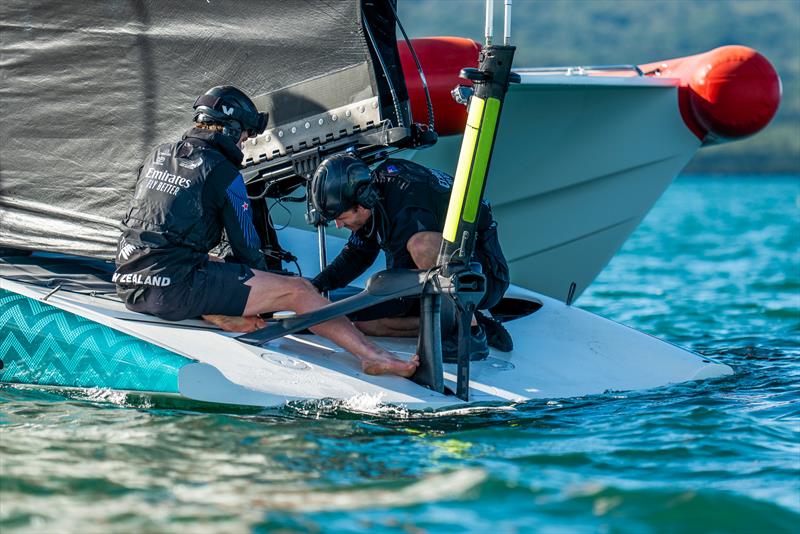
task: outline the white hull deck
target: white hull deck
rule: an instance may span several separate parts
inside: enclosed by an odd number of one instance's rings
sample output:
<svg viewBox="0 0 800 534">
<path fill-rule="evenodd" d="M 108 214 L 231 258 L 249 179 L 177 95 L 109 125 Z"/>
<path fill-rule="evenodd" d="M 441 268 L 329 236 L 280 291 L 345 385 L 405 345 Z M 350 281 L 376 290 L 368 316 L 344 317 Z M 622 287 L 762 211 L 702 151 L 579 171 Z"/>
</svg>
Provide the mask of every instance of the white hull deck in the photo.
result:
<svg viewBox="0 0 800 534">
<path fill-rule="evenodd" d="M 279 406 L 289 401 L 324 399 L 350 400 L 365 396 L 380 402 L 415 409 L 437 409 L 466 404 L 455 396 L 436 393 L 409 380 L 391 376 L 369 376 L 362 373 L 355 357 L 313 335 L 288 336 L 259 347 L 244 344 L 200 321 L 167 322 L 126 310 L 118 300 L 105 296 L 66 291 L 0 278 L 0 319 L 3 368 L 0 372 L 0 381 L 65 387 L 114 388 L 119 373 L 133 366 L 150 378 L 136 382 L 145 393 L 177 395 L 195 401 L 250 406 Z M 732 374 L 731 368 L 629 328 L 539 294 L 514 286 L 507 296 L 541 303 L 541 307 L 531 315 L 505 323 L 515 341 L 515 351 L 506 354 L 493 350 L 489 358 L 471 365 L 470 403 L 515 403 L 533 399 L 575 397 L 614 391 L 637 390 Z M 176 389 L 164 392 L 147 384 L 158 383 L 156 355 L 163 360 L 166 353 L 170 363 L 165 369 L 176 374 Z M 112 351 L 97 350 L 98 338 L 86 337 L 86 331 L 103 324 L 101 336 L 130 335 Z M 379 338 L 375 341 L 407 358 L 415 349 L 416 339 Z M 455 365 L 445 365 L 445 386 L 455 391 Z M 145 346 L 145 350 L 132 350 L 134 342 Z M 32 348 L 24 350 L 26 341 Z"/>
</svg>

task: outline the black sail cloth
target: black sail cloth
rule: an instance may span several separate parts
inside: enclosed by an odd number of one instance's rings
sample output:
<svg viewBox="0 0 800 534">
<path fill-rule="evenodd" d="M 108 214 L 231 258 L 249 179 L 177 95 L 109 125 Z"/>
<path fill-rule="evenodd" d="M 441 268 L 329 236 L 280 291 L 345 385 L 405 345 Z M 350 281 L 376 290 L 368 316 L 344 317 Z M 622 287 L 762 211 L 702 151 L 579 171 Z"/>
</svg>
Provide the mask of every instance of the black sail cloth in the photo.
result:
<svg viewBox="0 0 800 534">
<path fill-rule="evenodd" d="M 140 161 L 156 145 L 177 139 L 190 124 L 194 99 L 212 85 L 231 84 L 240 87 L 275 114 L 290 108 L 296 113 L 298 105 L 286 102 L 291 88 L 307 80 L 330 77 L 329 87 L 348 87 L 337 95 L 304 90 L 301 100 L 314 110 L 349 104 L 360 95 L 379 95 L 377 77 L 361 23 L 360 0 L 325 2 L 295 0 L 218 2 L 152 2 L 141 0 L 87 0 L 78 4 L 53 0 L 5 0 L 0 3 L 0 101 L 3 125 L 0 129 L 0 246 L 77 254 L 106 259 L 113 258 L 122 220 L 131 197 Z M 279 107 L 261 96 L 283 89 Z"/>
</svg>

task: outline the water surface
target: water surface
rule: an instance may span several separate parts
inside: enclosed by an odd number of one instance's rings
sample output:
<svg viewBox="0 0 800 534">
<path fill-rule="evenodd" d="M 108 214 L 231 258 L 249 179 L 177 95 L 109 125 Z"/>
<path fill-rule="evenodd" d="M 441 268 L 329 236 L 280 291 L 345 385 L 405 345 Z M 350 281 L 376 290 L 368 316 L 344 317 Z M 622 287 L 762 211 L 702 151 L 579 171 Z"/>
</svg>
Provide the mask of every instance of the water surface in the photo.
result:
<svg viewBox="0 0 800 534">
<path fill-rule="evenodd" d="M 435 416 L 379 406 L 367 399 L 346 404 L 306 403 L 261 412 L 221 413 L 179 410 L 105 392 L 70 398 L 40 391 L 0 387 L 0 529 L 4 532 L 441 532 L 797 532 L 800 517 L 800 179 L 759 177 L 679 178 L 577 305 L 725 362 L 736 369 L 735 376 L 648 391 L 532 402 L 499 410 L 456 411 Z"/>
</svg>

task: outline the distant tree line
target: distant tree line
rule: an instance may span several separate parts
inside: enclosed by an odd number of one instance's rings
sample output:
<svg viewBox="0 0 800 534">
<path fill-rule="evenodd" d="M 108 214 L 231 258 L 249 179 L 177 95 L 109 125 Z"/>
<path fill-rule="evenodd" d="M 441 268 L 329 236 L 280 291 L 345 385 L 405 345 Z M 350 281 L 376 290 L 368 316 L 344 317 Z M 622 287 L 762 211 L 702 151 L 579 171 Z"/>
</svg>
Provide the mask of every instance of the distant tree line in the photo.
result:
<svg viewBox="0 0 800 534">
<path fill-rule="evenodd" d="M 512 39 L 518 47 L 515 63 L 521 66 L 588 65 L 595 64 L 638 64 L 701 53 L 723 45 L 742 44 L 758 50 L 772 62 L 782 79 L 783 97 L 777 116 L 766 129 L 749 139 L 701 150 L 686 169 L 685 173 L 791 174 L 800 175 L 800 0 L 515 0 L 513 4 Z M 484 2 L 480 0 L 398 0 L 400 16 L 411 36 L 458 35 L 482 41 L 484 26 Z M 495 0 L 495 36 L 502 33 L 502 1 Z"/>
</svg>

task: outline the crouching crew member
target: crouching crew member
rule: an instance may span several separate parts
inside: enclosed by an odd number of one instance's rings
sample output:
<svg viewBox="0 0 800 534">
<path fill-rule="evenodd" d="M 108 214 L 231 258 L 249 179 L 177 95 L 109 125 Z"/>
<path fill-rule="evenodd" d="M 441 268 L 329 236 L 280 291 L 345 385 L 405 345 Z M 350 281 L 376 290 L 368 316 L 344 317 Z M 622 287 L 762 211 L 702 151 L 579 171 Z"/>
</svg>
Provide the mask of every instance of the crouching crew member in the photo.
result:
<svg viewBox="0 0 800 534">
<path fill-rule="evenodd" d="M 209 90 L 194 103 L 194 124 L 177 143 L 159 145 L 142 164 L 118 246 L 114 279 L 120 297 L 129 309 L 175 321 L 200 316 L 227 331 L 249 331 L 266 326 L 258 314 L 280 310 L 292 310 L 298 313 L 308 312 L 328 304 L 309 282 L 299 277 L 288 277 L 266 272 L 265 258 L 260 251 L 261 242 L 254 226 L 244 180 L 239 170 L 243 157 L 240 147 L 245 140 L 265 131 L 267 118 L 242 91 L 230 86 L 219 86 Z M 418 362 L 416 356 L 409 362 L 401 360 L 370 341 L 344 317 L 314 326 L 311 331 L 330 339 L 359 358 L 364 371 L 370 374 L 392 373 L 407 376 L 413 374 Z M 234 257 L 226 261 L 209 255 L 209 251 L 221 243 L 224 230 Z"/>
<path fill-rule="evenodd" d="M 332 156 L 322 163 L 312 179 L 311 200 L 320 217 L 352 231 L 344 250 L 312 282 L 321 292 L 344 287 L 370 267 L 383 249 L 387 268 L 408 268 L 429 269 L 436 266 L 453 178 L 445 173 L 403 159 L 387 159 L 373 171 L 358 157 L 345 153 Z M 476 246 L 473 260 L 480 262 L 486 279 L 487 290 L 477 309 L 485 310 L 497 304 L 509 286 L 508 266 L 499 244 L 496 225 L 489 204 L 484 202 L 479 209 Z M 359 329 L 371 335 L 388 336 L 416 336 L 419 328 L 419 299 L 404 299 L 395 303 L 388 317 L 355 322 Z M 488 355 L 487 338 L 490 345 L 506 352 L 513 349 L 511 337 L 499 322 L 479 312 L 474 319 L 469 347 L 472 359 L 480 359 Z M 454 328 L 449 333 L 443 331 L 443 356 L 446 361 L 455 361 L 457 354 L 457 335 Z"/>
</svg>

